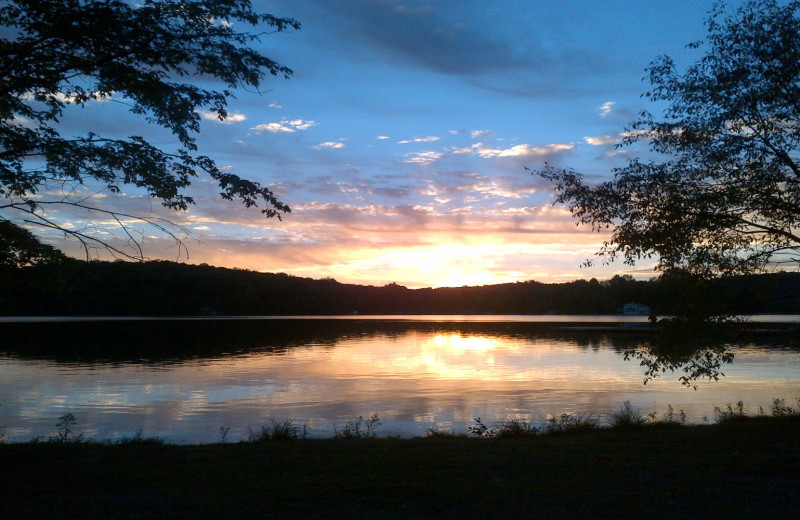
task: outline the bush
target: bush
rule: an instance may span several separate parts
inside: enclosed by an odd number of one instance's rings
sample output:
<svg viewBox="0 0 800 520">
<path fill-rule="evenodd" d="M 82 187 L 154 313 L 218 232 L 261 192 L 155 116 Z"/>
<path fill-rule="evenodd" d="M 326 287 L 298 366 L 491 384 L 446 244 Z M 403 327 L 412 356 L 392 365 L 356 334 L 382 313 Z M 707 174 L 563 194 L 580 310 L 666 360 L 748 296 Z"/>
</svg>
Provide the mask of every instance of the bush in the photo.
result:
<svg viewBox="0 0 800 520">
<path fill-rule="evenodd" d="M 249 429 L 248 438 L 248 442 L 260 442 L 275 441 L 284 442 L 298 439 L 299 435 L 299 429 L 294 423 L 294 419 L 286 419 L 282 421 L 271 420 L 271 427 L 260 426 L 260 431 L 255 432 Z M 223 429 L 224 432 L 223 439 L 227 436 L 227 431 Z M 306 429 L 304 425 L 303 431 L 305 436 Z"/>
<path fill-rule="evenodd" d="M 718 407 L 714 407 L 714 411 L 716 416 L 716 422 L 719 423 L 740 420 L 747 416 L 747 411 L 742 401 L 740 399 L 734 407 L 729 403 L 725 409 Z"/>
<path fill-rule="evenodd" d="M 498 424 L 496 434 L 499 437 L 528 437 L 537 435 L 540 433 L 540 429 L 531 422 L 520 418 L 512 418 Z"/>
<path fill-rule="evenodd" d="M 634 409 L 629 401 L 625 401 L 619 411 L 613 414 L 611 418 L 611 422 L 610 426 L 613 428 L 625 429 L 626 428 L 638 428 L 646 425 L 650 422 L 647 417 L 643 415 L 639 409 Z"/>
<path fill-rule="evenodd" d="M 342 430 L 335 430 L 334 438 L 339 439 L 360 439 L 375 438 L 375 428 L 381 424 L 377 414 L 374 414 L 367 419 L 364 419 L 363 416 L 359 416 L 356 420 L 346 423 Z"/>
<path fill-rule="evenodd" d="M 545 433 L 554 434 L 590 431 L 598 429 L 598 418 L 593 416 L 581 414 L 573 415 L 564 413 L 557 418 L 553 417 L 548 419 L 544 429 Z"/>
</svg>

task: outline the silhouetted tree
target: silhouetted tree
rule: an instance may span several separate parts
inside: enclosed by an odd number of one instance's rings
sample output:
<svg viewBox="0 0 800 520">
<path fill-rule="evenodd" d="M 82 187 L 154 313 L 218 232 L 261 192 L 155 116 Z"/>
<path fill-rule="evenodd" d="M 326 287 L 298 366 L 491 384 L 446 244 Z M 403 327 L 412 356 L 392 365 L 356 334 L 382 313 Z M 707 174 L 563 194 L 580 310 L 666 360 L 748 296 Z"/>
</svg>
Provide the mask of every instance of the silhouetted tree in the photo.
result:
<svg viewBox="0 0 800 520">
<path fill-rule="evenodd" d="M 548 166 L 538 174 L 556 184 L 557 202 L 568 205 L 575 219 L 598 230 L 611 229 L 613 234 L 597 254 L 606 262 L 621 256 L 627 264 L 655 256 L 658 270 L 680 269 L 703 276 L 755 272 L 771 266 L 797 266 L 800 261 L 800 55 L 800 2 L 779 3 L 774 0 L 750 0 L 732 12 L 722 3 L 716 4 L 707 20 L 708 39 L 688 46 L 708 49 L 698 61 L 680 73 L 669 56 L 658 57 L 647 69 L 652 87 L 644 96 L 667 106 L 661 120 L 645 112 L 624 132 L 621 147 L 644 141 L 661 160 L 630 159 L 627 166 L 613 170 L 614 179 L 594 186 L 587 185 L 577 171 Z"/>
<path fill-rule="evenodd" d="M 184 191 L 201 171 L 219 185 L 221 198 L 238 200 L 248 207 L 262 205 L 261 213 L 269 218 L 290 211 L 269 188 L 219 168 L 211 158 L 198 154 L 194 136 L 199 130 L 200 110 L 207 110 L 224 120 L 232 89 L 242 87 L 258 90 L 268 74 L 289 77 L 293 71 L 256 51 L 253 46 L 267 33 L 300 28 L 297 21 L 256 12 L 248 0 L 144 0 L 140 3 L 115 0 L 10 0 L 0 4 L 0 202 L 0 218 L 21 220 L 44 229 L 54 229 L 81 242 L 88 256 L 91 247 L 104 247 L 116 256 L 143 259 L 143 250 L 125 222 L 133 218 L 155 227 L 182 244 L 170 222 L 153 217 L 120 213 L 113 206 L 74 190 L 84 185 L 118 194 L 125 185 L 141 189 L 170 209 L 185 210 L 195 201 Z M 83 107 L 91 102 L 111 99 L 127 104 L 132 113 L 172 132 L 178 145 L 163 150 L 137 134 L 122 139 L 89 132 L 80 136 L 63 135 L 58 123 L 69 106 Z M 90 229 L 67 226 L 54 215 L 54 209 L 66 206 L 116 222 L 127 236 L 127 246 L 116 246 Z M 205 88 L 210 79 L 217 80 L 223 89 Z"/>
<path fill-rule="evenodd" d="M 65 257 L 60 251 L 49 245 L 41 243 L 35 235 L 7 220 L 0 220 L 0 267 L 19 267 L 33 265 L 40 263 L 62 261 Z"/>
</svg>

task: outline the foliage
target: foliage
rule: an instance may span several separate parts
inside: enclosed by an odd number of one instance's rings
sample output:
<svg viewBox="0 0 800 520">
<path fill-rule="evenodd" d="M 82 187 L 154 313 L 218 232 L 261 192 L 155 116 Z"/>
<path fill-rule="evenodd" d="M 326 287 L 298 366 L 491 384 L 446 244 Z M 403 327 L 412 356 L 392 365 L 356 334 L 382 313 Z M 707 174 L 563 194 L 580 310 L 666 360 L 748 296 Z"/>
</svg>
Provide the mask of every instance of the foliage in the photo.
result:
<svg viewBox="0 0 800 520">
<path fill-rule="evenodd" d="M 475 423 L 475 426 L 468 426 L 467 429 L 469 433 L 477 437 L 482 438 L 487 438 L 492 437 L 496 435 L 496 430 L 491 428 L 484 423 L 480 417 L 474 419 Z"/>
<path fill-rule="evenodd" d="M 784 417 L 800 415 L 800 398 L 797 399 L 798 407 L 794 407 L 786 404 L 785 399 L 779 398 L 775 398 L 773 401 L 773 405 L 771 411 L 771 415 L 774 417 Z"/>
<path fill-rule="evenodd" d="M 648 305 L 659 315 L 675 314 L 684 308 L 688 293 L 697 294 L 691 307 L 699 311 L 692 316 L 702 317 L 706 311 L 748 314 L 775 313 L 800 313 L 800 273 L 776 273 L 731 277 L 696 285 L 685 277 L 671 275 L 644 282 L 620 275 L 605 281 L 578 280 L 564 283 L 524 282 L 471 287 L 404 290 L 399 296 L 389 288 L 353 285 L 270 273 L 159 261 L 151 262 L 72 262 L 50 262 L 10 271 L 0 285 L 0 313 L 8 315 L 63 315 L 66 308 L 72 315 L 197 315 L 207 307 L 222 315 L 323 314 L 445 314 L 615 314 L 625 303 L 636 302 Z"/>
<path fill-rule="evenodd" d="M 83 435 L 82 433 L 76 436 L 73 433 L 72 429 L 77 421 L 75 417 L 71 412 L 58 417 L 58 421 L 55 425 L 58 430 L 57 435 L 53 440 L 60 443 L 79 442 L 83 440 Z"/>
<path fill-rule="evenodd" d="M 80 242 L 88 255 L 93 247 L 105 248 L 117 257 L 143 258 L 142 248 L 129 226 L 132 219 L 147 223 L 179 241 L 179 237 L 169 229 L 169 222 L 158 218 L 123 214 L 107 201 L 87 196 L 87 191 L 122 192 L 124 186 L 147 193 L 168 209 L 185 210 L 195 202 L 185 190 L 202 171 L 219 186 L 222 199 L 237 199 L 248 207 L 262 205 L 265 217 L 278 217 L 289 210 L 270 189 L 220 168 L 208 157 L 196 154 L 195 134 L 200 130 L 201 111 L 208 111 L 224 121 L 233 88 L 259 89 L 268 75 L 290 76 L 292 71 L 253 49 L 267 33 L 300 28 L 297 21 L 256 12 L 248 0 L 145 0 L 141 2 L 81 0 L 10 0 L 0 6 L 0 162 L 0 213 L 12 215 L 39 229 L 57 231 Z M 75 109 L 106 100 L 126 104 L 132 114 L 172 133 L 177 145 L 161 149 L 141 136 L 103 136 L 91 131 L 79 136 L 65 135 L 58 123 Z M 128 246 L 117 246 L 89 228 L 71 227 L 53 215 L 58 209 L 79 210 L 119 225 Z"/>
<path fill-rule="evenodd" d="M 497 428 L 496 433 L 497 437 L 505 438 L 516 437 L 528 437 L 537 435 L 540 433 L 540 429 L 534 425 L 532 421 L 529 421 L 522 418 L 512 417 L 497 424 Z"/>
<path fill-rule="evenodd" d="M 457 433 L 451 430 L 443 430 L 441 429 L 429 428 L 425 435 L 425 438 L 430 439 L 452 439 L 463 438 L 467 436 L 465 433 Z"/>
<path fill-rule="evenodd" d="M 127 445 L 162 445 L 167 444 L 163 438 L 154 436 L 144 436 L 141 429 L 132 436 L 126 436 L 117 440 L 115 444 L 124 446 Z"/>
<path fill-rule="evenodd" d="M 63 261 L 65 257 L 62 253 L 52 246 L 41 243 L 35 235 L 7 220 L 0 219 L 0 267 L 22 267 L 41 263 Z"/>
<path fill-rule="evenodd" d="M 800 261 L 800 162 L 800 18 L 800 2 L 794 1 L 781 5 L 775 0 L 748 0 L 732 13 L 723 3 L 716 4 L 706 22 L 708 40 L 689 45 L 693 48 L 706 48 L 705 55 L 681 73 L 669 56 L 658 57 L 647 69 L 651 88 L 644 97 L 666 107 L 661 120 L 645 112 L 623 132 L 622 148 L 645 141 L 657 159 L 630 158 L 626 167 L 613 169 L 614 179 L 590 187 L 575 170 L 547 166 L 539 174 L 556 185 L 556 202 L 566 204 L 576 219 L 598 231 L 612 229 L 611 237 L 597 254 L 606 262 L 621 256 L 627 264 L 656 256 L 658 270 L 665 272 L 678 267 L 705 277 L 720 273 L 727 274 L 760 271 L 772 266 L 795 265 Z"/>
<path fill-rule="evenodd" d="M 733 406 L 729 403 L 726 408 L 714 407 L 715 414 L 717 423 L 720 423 L 740 420 L 747 417 L 747 410 L 742 400 L 740 400 Z"/>
<path fill-rule="evenodd" d="M 630 401 L 625 401 L 619 411 L 611 415 L 611 428 L 636 428 L 644 426 L 650 422 L 647 416 L 643 415 L 640 410 L 633 408 Z"/>
<path fill-rule="evenodd" d="M 558 418 L 550 416 L 544 428 L 544 433 L 553 434 L 582 432 L 595 430 L 599 428 L 598 420 L 595 416 L 583 414 L 573 414 L 563 413 Z"/>
<path fill-rule="evenodd" d="M 718 381 L 724 374 L 722 366 L 733 362 L 734 356 L 720 331 L 715 329 L 699 331 L 683 321 L 666 324 L 664 329 L 654 341 L 644 341 L 635 347 L 623 351 L 624 360 L 639 360 L 639 365 L 645 368 L 644 384 L 666 372 L 683 371 L 679 379 L 684 386 L 690 386 L 697 390 L 697 381 L 701 380 Z M 687 330 L 679 331 L 684 326 Z"/>
<path fill-rule="evenodd" d="M 219 430 L 220 436 L 220 442 L 224 444 L 225 443 L 227 442 L 227 437 L 230 430 L 230 427 L 220 426 Z"/>
<path fill-rule="evenodd" d="M 299 429 L 294 423 L 294 419 L 286 419 L 282 421 L 277 421 L 273 419 L 271 427 L 267 427 L 261 426 L 259 432 L 250 431 L 248 437 L 248 441 L 253 442 L 278 441 L 289 441 L 298 439 L 299 435 Z M 221 428 L 220 431 L 223 437 L 223 443 L 228 431 Z M 305 437 L 305 426 L 303 430 Z"/>
<path fill-rule="evenodd" d="M 368 419 L 364 419 L 363 416 L 358 416 L 356 419 L 345 424 L 341 430 L 335 430 L 334 438 L 339 439 L 367 439 L 375 437 L 375 430 L 381 423 L 377 414 L 373 414 Z"/>
<path fill-rule="evenodd" d="M 483 438 L 508 438 L 531 437 L 538 435 L 541 431 L 533 422 L 517 417 L 513 417 L 503 421 L 497 422 L 491 428 L 484 423 L 480 417 L 475 419 L 475 425 L 467 427 L 468 432 L 476 437 Z"/>
<path fill-rule="evenodd" d="M 682 409 L 679 411 L 677 419 L 675 416 L 674 410 L 671 404 L 667 404 L 667 411 L 664 415 L 662 422 L 669 424 L 678 424 L 685 425 L 687 422 L 687 416 L 686 412 Z"/>
</svg>

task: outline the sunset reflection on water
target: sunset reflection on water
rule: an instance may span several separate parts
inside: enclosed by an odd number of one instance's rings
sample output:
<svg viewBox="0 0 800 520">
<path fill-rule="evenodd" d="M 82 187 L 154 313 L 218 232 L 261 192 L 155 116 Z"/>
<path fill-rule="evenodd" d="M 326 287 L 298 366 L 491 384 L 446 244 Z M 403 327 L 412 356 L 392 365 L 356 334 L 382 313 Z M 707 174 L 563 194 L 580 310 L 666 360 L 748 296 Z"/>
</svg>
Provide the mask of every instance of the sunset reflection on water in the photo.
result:
<svg viewBox="0 0 800 520">
<path fill-rule="evenodd" d="M 76 430 L 90 437 L 112 438 L 141 432 L 180 442 L 219 442 L 219 427 L 230 427 L 228 440 L 245 439 L 248 430 L 290 417 L 299 425 L 307 424 L 311 436 L 328 437 L 350 419 L 377 414 L 381 419 L 378 435 L 423 435 L 430 429 L 450 429 L 462 433 L 478 417 L 490 422 L 517 416 L 543 423 L 547 417 L 564 413 L 588 413 L 606 417 L 627 400 L 645 412 L 665 412 L 668 405 L 685 410 L 692 422 L 702 422 L 704 416 L 713 419 L 713 408 L 742 400 L 755 412 L 760 405 L 768 409 L 774 397 L 793 402 L 800 396 L 800 355 L 796 350 L 767 348 L 754 345 L 735 347 L 735 363 L 723 369 L 727 375 L 718 382 L 701 382 L 696 391 L 682 386 L 673 373 L 643 385 L 643 370 L 637 363 L 624 360 L 611 335 L 577 339 L 566 336 L 449 330 L 410 326 L 389 332 L 350 332 L 331 339 L 311 341 L 280 349 L 253 349 L 242 353 L 155 362 L 54 361 L 46 358 L 0 357 L 0 426 L 5 426 L 7 440 L 20 441 L 54 434 L 57 417 L 69 412 L 77 417 Z"/>
</svg>

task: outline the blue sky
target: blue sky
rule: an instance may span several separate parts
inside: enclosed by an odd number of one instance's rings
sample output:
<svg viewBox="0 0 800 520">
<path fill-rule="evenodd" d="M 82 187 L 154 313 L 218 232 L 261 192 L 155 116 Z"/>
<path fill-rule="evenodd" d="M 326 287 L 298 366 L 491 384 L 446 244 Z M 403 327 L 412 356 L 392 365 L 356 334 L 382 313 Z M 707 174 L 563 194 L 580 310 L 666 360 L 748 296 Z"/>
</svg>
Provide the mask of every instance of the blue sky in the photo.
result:
<svg viewBox="0 0 800 520">
<path fill-rule="evenodd" d="M 263 221 L 258 212 L 218 200 L 214 186 L 200 179 L 191 189 L 199 203 L 186 214 L 166 213 L 131 191 L 108 201 L 115 207 L 138 214 L 150 212 L 169 217 L 191 232 L 188 261 L 375 285 L 395 282 L 411 287 L 476 285 L 533 279 L 552 282 L 630 273 L 640 277 L 654 276 L 650 264 L 580 267 L 606 237 L 575 226 L 566 209 L 552 206 L 552 191 L 542 180 L 524 171 L 548 163 L 576 168 L 596 180 L 625 163 L 627 151 L 613 148 L 626 124 L 643 108 L 658 110 L 642 99 L 644 68 L 659 54 L 669 54 L 683 67 L 700 55 L 684 46 L 705 36 L 704 20 L 712 1 L 517 1 L 467 2 L 386 0 L 342 1 L 255 1 L 256 8 L 278 16 L 295 18 L 303 25 L 299 31 L 263 36 L 263 53 L 294 70 L 293 79 L 271 78 L 262 93 L 240 91 L 230 103 L 227 122 L 204 119 L 198 141 L 200 151 L 241 176 L 271 185 L 293 211 L 282 220 Z M 78 131 L 138 133 L 169 147 L 172 137 L 124 114 L 119 106 L 99 102 L 64 119 Z M 177 250 L 155 232 L 145 230 L 145 253 L 152 258 L 176 259 Z M 79 255 L 74 244 L 57 244 Z"/>
</svg>

